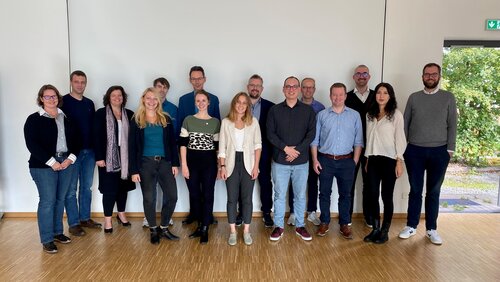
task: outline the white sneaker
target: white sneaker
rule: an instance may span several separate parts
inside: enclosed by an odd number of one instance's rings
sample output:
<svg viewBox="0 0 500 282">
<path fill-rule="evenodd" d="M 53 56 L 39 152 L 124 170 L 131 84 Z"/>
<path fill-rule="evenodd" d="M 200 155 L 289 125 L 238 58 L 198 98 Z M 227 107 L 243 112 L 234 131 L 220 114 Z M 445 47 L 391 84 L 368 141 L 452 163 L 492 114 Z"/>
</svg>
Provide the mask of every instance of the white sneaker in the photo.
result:
<svg viewBox="0 0 500 282">
<path fill-rule="evenodd" d="M 291 213 L 288 219 L 287 224 L 291 226 L 295 226 L 295 217 L 294 213 Z"/>
<path fill-rule="evenodd" d="M 173 226 L 174 224 L 172 217 L 169 222 L 169 226 Z"/>
<path fill-rule="evenodd" d="M 253 240 L 250 233 L 245 233 L 243 234 L 244 242 L 247 245 L 252 245 L 253 241 Z"/>
<path fill-rule="evenodd" d="M 412 227 L 408 226 L 406 226 L 399 234 L 399 238 L 406 239 L 410 238 L 410 237 L 415 235 L 416 233 L 416 229 Z"/>
<path fill-rule="evenodd" d="M 143 228 L 149 228 L 149 225 L 147 220 L 144 216 L 143 223 Z"/>
<path fill-rule="evenodd" d="M 237 233 L 230 233 L 229 239 L 228 240 L 228 244 L 232 246 L 236 245 L 237 243 Z"/>
<path fill-rule="evenodd" d="M 318 217 L 316 212 L 314 211 L 312 212 L 308 212 L 307 220 L 311 222 L 316 226 L 319 226 L 321 223 L 320 219 Z"/>
<path fill-rule="evenodd" d="M 436 245 L 440 245 L 442 244 L 442 240 L 440 236 L 437 231 L 438 230 L 427 230 L 426 235 L 427 233 L 427 236 L 432 243 Z"/>
</svg>

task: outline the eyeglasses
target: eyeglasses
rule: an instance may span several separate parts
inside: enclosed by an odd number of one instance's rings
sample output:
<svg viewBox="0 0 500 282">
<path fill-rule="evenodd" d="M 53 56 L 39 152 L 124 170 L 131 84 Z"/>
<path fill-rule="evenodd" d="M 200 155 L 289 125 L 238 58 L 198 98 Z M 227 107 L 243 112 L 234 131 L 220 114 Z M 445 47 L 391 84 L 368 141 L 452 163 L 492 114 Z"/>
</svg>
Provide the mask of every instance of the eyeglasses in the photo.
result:
<svg viewBox="0 0 500 282">
<path fill-rule="evenodd" d="M 299 88 L 299 85 L 286 85 L 283 87 L 287 90 L 291 90 L 291 89 L 295 90 Z"/>
<path fill-rule="evenodd" d="M 353 75 L 355 75 L 355 77 L 362 78 L 367 78 L 369 77 L 369 73 L 367 72 L 357 72 Z"/>
<path fill-rule="evenodd" d="M 428 78 L 432 77 L 433 78 L 437 78 L 439 77 L 439 73 L 424 73 L 423 76 L 424 78 Z"/>
<path fill-rule="evenodd" d="M 195 82 L 201 81 L 206 78 L 204 77 L 198 77 L 196 78 L 190 78 L 191 81 L 197 81 Z"/>
<path fill-rule="evenodd" d="M 262 86 L 263 85 L 253 84 L 252 84 L 247 85 L 251 88 L 261 88 Z"/>
<path fill-rule="evenodd" d="M 54 100 L 58 100 L 58 96 L 56 95 L 46 95 L 48 96 L 43 96 L 43 98 L 45 101 Z"/>
<path fill-rule="evenodd" d="M 313 86 L 302 86 L 302 89 L 307 90 L 311 90 L 316 88 Z"/>
</svg>

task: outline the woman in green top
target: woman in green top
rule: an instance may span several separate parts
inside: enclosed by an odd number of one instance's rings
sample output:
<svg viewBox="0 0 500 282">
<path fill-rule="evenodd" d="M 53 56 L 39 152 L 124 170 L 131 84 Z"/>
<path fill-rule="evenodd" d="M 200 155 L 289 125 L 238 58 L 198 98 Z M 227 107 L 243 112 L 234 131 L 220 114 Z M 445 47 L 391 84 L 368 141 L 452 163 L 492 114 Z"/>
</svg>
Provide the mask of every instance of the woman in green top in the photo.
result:
<svg viewBox="0 0 500 282">
<path fill-rule="evenodd" d="M 188 238 L 200 237 L 200 243 L 204 244 L 208 243 L 208 228 L 213 210 L 214 194 L 214 188 L 217 175 L 217 156 L 216 151 L 218 147 L 218 137 L 220 128 L 220 124 L 219 120 L 210 116 L 207 111 L 210 101 L 208 93 L 202 90 L 196 92 L 195 97 L 195 104 L 199 112 L 185 118 L 182 125 L 179 141 L 182 173 L 185 178 L 189 191 L 190 198 L 193 205 L 191 208 L 191 213 L 198 222 L 198 228 Z"/>
</svg>

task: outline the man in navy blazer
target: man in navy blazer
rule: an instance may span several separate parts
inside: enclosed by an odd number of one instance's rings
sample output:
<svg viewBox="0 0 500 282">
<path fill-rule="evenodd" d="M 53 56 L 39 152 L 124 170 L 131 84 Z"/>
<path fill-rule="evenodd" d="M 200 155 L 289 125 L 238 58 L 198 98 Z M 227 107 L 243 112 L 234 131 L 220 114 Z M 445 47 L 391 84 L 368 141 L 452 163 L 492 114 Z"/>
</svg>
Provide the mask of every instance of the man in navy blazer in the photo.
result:
<svg viewBox="0 0 500 282">
<path fill-rule="evenodd" d="M 254 117 L 258 119 L 262 137 L 262 151 L 259 166 L 260 173 L 259 171 L 258 179 L 261 190 L 260 196 L 262 207 L 261 205 L 261 210 L 263 213 L 263 220 L 266 227 L 273 227 L 274 222 L 270 214 L 273 203 L 272 194 L 271 169 L 272 153 L 272 146 L 267 138 L 267 132 L 266 125 L 268 113 L 270 108 L 276 104 L 261 97 L 263 89 L 263 78 L 257 74 L 253 74 L 250 78 L 247 86 L 247 90 L 252 102 L 252 112 Z"/>
<path fill-rule="evenodd" d="M 194 66 L 190 68 L 189 76 L 189 80 L 193 87 L 193 91 L 185 94 L 180 97 L 178 107 L 178 121 L 179 127 L 182 127 L 183 122 L 186 117 L 190 115 L 194 115 L 198 111 L 195 105 L 194 96 L 195 91 L 204 90 L 204 84 L 206 80 L 204 69 L 200 66 Z M 217 118 L 220 122 L 220 117 L 219 102 L 218 97 L 210 93 L 209 94 L 210 98 L 210 102 L 208 110 L 208 114 L 212 117 Z M 182 224 L 190 224 L 195 221 L 190 214 L 186 219 L 182 221 Z M 217 222 L 214 218 L 212 223 L 216 224 Z M 190 206 L 194 205 L 193 204 L 190 198 Z"/>
</svg>

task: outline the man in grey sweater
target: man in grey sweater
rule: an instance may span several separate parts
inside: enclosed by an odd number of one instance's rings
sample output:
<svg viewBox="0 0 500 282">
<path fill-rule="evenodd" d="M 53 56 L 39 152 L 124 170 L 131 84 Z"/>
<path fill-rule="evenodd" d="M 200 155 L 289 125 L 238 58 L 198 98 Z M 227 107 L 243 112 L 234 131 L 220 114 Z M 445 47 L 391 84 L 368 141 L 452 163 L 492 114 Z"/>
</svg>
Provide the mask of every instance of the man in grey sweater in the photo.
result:
<svg viewBox="0 0 500 282">
<path fill-rule="evenodd" d="M 433 62 L 424 66 L 422 78 L 425 90 L 411 94 L 407 103 L 404 115 L 406 137 L 409 143 L 404 155 L 409 178 L 410 188 L 408 207 L 407 225 L 399 234 L 399 238 L 406 239 L 416 234 L 416 229 L 419 222 L 422 205 L 422 196 L 425 171 L 427 175 L 426 182 L 425 211 L 426 227 L 426 234 L 432 243 L 438 245 L 442 244 L 442 240 L 436 230 L 439 207 L 440 190 L 449 161 L 455 149 L 457 122 L 457 113 L 455 97 L 452 93 L 439 89 L 439 83 L 441 75 L 441 67 Z"/>
</svg>

